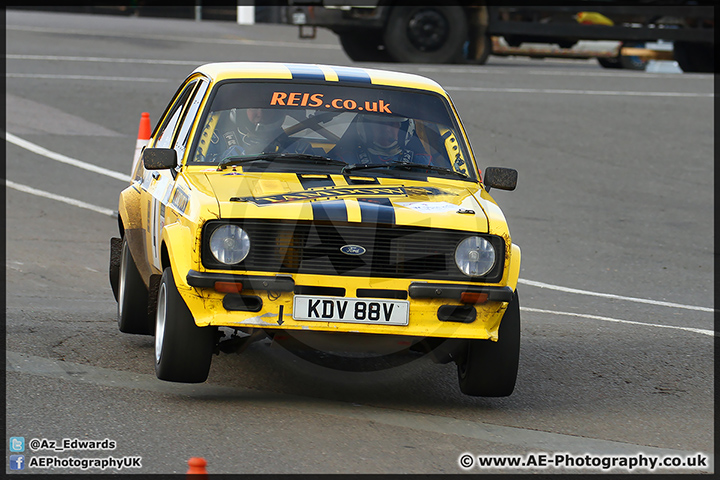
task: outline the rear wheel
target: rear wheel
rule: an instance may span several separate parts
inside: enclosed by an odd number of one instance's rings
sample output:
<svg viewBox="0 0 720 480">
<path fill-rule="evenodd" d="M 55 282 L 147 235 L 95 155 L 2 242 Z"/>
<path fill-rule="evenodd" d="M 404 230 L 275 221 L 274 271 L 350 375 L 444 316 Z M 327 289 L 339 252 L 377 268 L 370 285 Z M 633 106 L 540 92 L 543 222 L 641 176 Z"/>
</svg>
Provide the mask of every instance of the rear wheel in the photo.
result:
<svg viewBox="0 0 720 480">
<path fill-rule="evenodd" d="M 340 42 L 344 51 L 351 60 L 358 62 L 391 62 L 392 59 L 386 50 L 382 46 L 382 34 L 374 31 L 365 31 L 358 33 L 345 33 L 339 34 Z"/>
<path fill-rule="evenodd" d="M 127 237 L 123 237 L 119 265 L 117 290 L 118 310 L 118 327 L 121 332 L 135 334 L 152 334 L 152 324 L 148 315 L 148 291 L 137 268 L 130 252 Z"/>
<path fill-rule="evenodd" d="M 158 293 L 155 329 L 155 356 L 156 362 L 155 369 L 157 378 L 168 381 L 187 383 L 200 383 L 206 380 L 209 372 L 213 352 L 217 338 L 217 327 L 197 327 L 191 313 L 177 289 L 171 268 L 167 267 L 163 273 Z"/>
<path fill-rule="evenodd" d="M 390 56 L 398 62 L 411 63 L 464 63 L 463 48 L 468 36 L 468 23 L 466 19 L 464 10 L 459 6 L 396 6 L 390 14 L 384 36 L 384 44 Z"/>
<path fill-rule="evenodd" d="M 488 397 L 502 397 L 511 395 L 514 389 L 518 370 L 520 343 L 520 322 L 519 301 L 516 291 L 501 321 L 498 334 L 499 338 L 496 343 L 489 340 L 467 340 L 466 348 L 458 360 L 458 378 L 461 391 L 466 395 Z"/>
</svg>

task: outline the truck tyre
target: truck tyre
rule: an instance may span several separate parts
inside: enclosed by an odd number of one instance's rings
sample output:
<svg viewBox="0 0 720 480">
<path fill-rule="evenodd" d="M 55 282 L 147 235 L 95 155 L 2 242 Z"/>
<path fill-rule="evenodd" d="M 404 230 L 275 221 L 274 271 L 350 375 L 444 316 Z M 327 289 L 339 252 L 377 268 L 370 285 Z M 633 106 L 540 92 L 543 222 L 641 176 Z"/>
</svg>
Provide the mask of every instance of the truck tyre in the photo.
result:
<svg viewBox="0 0 720 480">
<path fill-rule="evenodd" d="M 498 334 L 499 338 L 496 343 L 489 340 L 466 340 L 467 344 L 464 352 L 460 354 L 457 363 L 459 384 L 462 392 L 466 395 L 488 397 L 502 397 L 511 395 L 515 386 L 518 368 L 520 344 L 520 317 L 518 296 L 516 291 L 501 321 Z"/>
<path fill-rule="evenodd" d="M 624 67 L 623 66 L 620 61 L 618 57 L 598 57 L 597 60 L 600 65 L 604 68 L 620 69 Z"/>
<path fill-rule="evenodd" d="M 207 380 L 217 336 L 217 327 L 197 327 L 191 313 L 177 289 L 171 268 L 167 267 L 163 273 L 158 293 L 155 330 L 155 370 L 157 378 L 167 381 L 187 383 L 201 383 Z"/>
<path fill-rule="evenodd" d="M 459 6 L 397 6 L 390 12 L 384 36 L 384 42 L 386 49 L 391 57 L 398 62 L 411 63 L 464 63 L 463 48 L 468 36 L 468 25 L 463 8 Z"/>
<path fill-rule="evenodd" d="M 638 56 L 624 56 L 619 54 L 614 57 L 598 57 L 597 60 L 600 65 L 604 68 L 626 69 L 633 70 L 645 70 L 648 64 L 648 60 Z M 624 47 L 641 48 L 645 48 L 645 43 L 623 43 L 620 47 L 619 51 Z"/>
<path fill-rule="evenodd" d="M 136 266 L 129 249 L 127 237 L 123 237 L 118 276 L 118 313 L 117 318 L 119 330 L 124 333 L 152 335 L 152 324 L 148 316 L 148 291 Z"/>
<path fill-rule="evenodd" d="M 358 62 L 390 62 L 393 60 L 386 50 L 382 49 L 382 34 L 374 31 L 365 31 L 358 33 L 345 33 L 339 34 L 340 43 L 344 51 L 351 60 Z"/>
<path fill-rule="evenodd" d="M 682 70 L 687 73 L 715 73 L 714 45 L 710 44 L 698 43 L 691 42 L 675 41 L 673 48 L 675 59 Z"/>
</svg>

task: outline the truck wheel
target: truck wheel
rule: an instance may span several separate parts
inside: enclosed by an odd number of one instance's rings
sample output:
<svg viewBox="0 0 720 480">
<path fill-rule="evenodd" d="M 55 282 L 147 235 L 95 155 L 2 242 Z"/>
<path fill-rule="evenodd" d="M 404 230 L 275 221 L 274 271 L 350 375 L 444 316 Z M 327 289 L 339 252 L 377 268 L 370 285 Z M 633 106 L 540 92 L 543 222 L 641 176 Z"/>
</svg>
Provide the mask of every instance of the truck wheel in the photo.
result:
<svg viewBox="0 0 720 480">
<path fill-rule="evenodd" d="M 604 68 L 608 68 L 619 69 L 624 68 L 620 61 L 618 57 L 598 57 L 597 60 L 600 65 Z"/>
<path fill-rule="evenodd" d="M 468 25 L 463 9 L 459 6 L 398 6 L 393 9 L 389 16 L 384 36 L 384 44 L 390 56 L 398 62 L 411 63 L 464 63 L 463 47 L 468 37 Z"/>
<path fill-rule="evenodd" d="M 467 345 L 465 351 L 458 360 L 458 378 L 461 391 L 466 395 L 488 397 L 501 397 L 508 396 L 513 392 L 516 381 L 518 368 L 520 344 L 520 321 L 519 302 L 516 290 L 512 301 L 508 305 L 500 324 L 498 342 L 487 340 L 467 340 Z"/>
<path fill-rule="evenodd" d="M 187 383 L 201 383 L 207 379 L 217 336 L 217 327 L 197 327 L 191 313 L 177 289 L 171 269 L 169 266 L 164 270 L 159 288 L 155 329 L 155 370 L 157 378 L 168 381 Z"/>
<path fill-rule="evenodd" d="M 674 57 L 683 72 L 692 73 L 715 73 L 714 45 L 710 44 L 697 43 L 691 42 L 675 41 L 673 47 Z"/>
<path fill-rule="evenodd" d="M 382 45 L 382 34 L 372 31 L 367 31 L 359 33 L 345 33 L 339 34 L 340 43 L 344 51 L 351 60 L 358 62 L 391 62 L 393 60 L 385 49 L 379 49 Z"/>
<path fill-rule="evenodd" d="M 121 332 L 135 334 L 152 334 L 152 324 L 148 316 L 148 291 L 136 266 L 129 249 L 127 238 L 123 237 L 121 249 L 118 277 L 117 295 L 118 299 L 118 327 Z"/>
</svg>

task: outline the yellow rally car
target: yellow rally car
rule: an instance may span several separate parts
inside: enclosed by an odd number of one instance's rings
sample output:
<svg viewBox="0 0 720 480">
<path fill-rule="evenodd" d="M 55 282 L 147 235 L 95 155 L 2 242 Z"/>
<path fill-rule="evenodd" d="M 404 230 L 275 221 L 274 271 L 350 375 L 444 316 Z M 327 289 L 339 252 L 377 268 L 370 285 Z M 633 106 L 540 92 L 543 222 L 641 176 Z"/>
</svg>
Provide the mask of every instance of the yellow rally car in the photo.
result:
<svg viewBox="0 0 720 480">
<path fill-rule="evenodd" d="M 520 320 L 517 287 L 521 250 L 512 243 L 504 215 L 488 193 L 491 187 L 514 190 L 517 180 L 516 170 L 489 166 L 482 179 L 458 115 L 447 93 L 435 81 L 415 75 L 370 69 L 304 64 L 256 63 L 214 63 L 199 67 L 182 83 L 159 121 L 132 174 L 132 182 L 119 196 L 119 237 L 111 240 L 110 280 L 118 303 L 118 322 L 121 332 L 155 335 L 156 375 L 162 380 L 200 383 L 207 379 L 213 353 L 242 348 L 250 341 L 267 336 L 329 351 L 426 352 L 437 362 L 456 362 L 461 391 L 472 396 L 507 396 L 514 390 L 519 358 Z"/>
</svg>

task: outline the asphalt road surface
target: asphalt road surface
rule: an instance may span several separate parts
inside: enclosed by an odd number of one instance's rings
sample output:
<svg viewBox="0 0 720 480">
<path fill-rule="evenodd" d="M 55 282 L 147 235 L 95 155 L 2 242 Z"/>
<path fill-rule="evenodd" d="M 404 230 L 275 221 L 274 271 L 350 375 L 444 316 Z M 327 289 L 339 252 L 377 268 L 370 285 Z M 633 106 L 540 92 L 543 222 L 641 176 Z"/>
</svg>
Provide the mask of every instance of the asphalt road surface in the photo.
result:
<svg viewBox="0 0 720 480">
<path fill-rule="evenodd" d="M 239 26 L 234 23 L 7 11 L 6 17 L 6 323 L 6 404 L 7 472 L 16 473 L 10 455 L 24 455 L 24 473 L 81 472 L 81 459 L 106 458 L 125 459 L 131 473 L 185 473 L 190 456 L 206 458 L 209 473 L 316 473 L 649 472 L 649 463 L 603 471 L 602 455 L 633 461 L 692 459 L 685 469 L 655 469 L 664 473 L 714 471 L 713 179 L 714 116 L 713 75 L 604 70 L 594 62 L 491 57 L 486 66 L 454 65 L 364 64 L 430 76 L 448 89 L 462 117 L 481 166 L 508 166 L 520 171 L 515 192 L 493 191 L 523 252 L 519 287 L 523 327 L 519 378 L 514 394 L 506 399 L 472 398 L 459 393 L 454 365 L 436 365 L 424 357 L 374 372 L 345 372 L 307 362 L 263 340 L 240 354 L 215 356 L 208 382 L 198 385 L 170 384 L 154 378 L 152 337 L 121 334 L 116 326 L 116 306 L 108 280 L 109 238 L 118 234 L 114 211 L 131 166 L 141 111 L 156 121 L 181 81 L 199 64 L 217 61 L 276 61 L 352 65 L 331 32 L 321 31 L 315 41 L 298 40 L 296 28 L 276 25 Z M 480 467 L 477 456 L 518 456 L 530 464 L 522 468 Z M 81 450 L 72 440 L 112 440 L 115 449 Z M 61 452 L 48 441 L 70 440 Z M 10 437 L 24 437 L 24 453 L 18 446 Z"/>
</svg>

